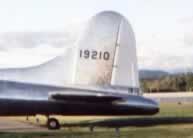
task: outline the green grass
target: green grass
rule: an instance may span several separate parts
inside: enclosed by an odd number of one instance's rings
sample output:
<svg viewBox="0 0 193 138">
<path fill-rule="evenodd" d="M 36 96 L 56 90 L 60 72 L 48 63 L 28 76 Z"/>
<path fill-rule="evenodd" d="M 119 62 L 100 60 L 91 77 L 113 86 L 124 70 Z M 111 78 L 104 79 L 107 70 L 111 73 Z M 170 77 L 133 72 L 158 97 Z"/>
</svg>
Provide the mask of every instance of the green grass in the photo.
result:
<svg viewBox="0 0 193 138">
<path fill-rule="evenodd" d="M 193 126 L 169 126 L 171 127 L 164 126 L 160 126 L 159 127 L 155 127 L 135 128 L 123 128 L 120 133 L 120 138 L 166 138 L 192 138 L 193 136 Z M 50 133 L 46 132 L 26 133 L 0 133 L 0 136 L 4 138 L 56 138 L 54 137 L 59 138 L 112 138 L 117 137 L 113 129 L 100 129 L 95 132 L 92 133 L 83 129 L 84 130 L 78 130 L 80 129 L 71 131 L 63 130 L 60 132 L 54 132 Z"/>
<path fill-rule="evenodd" d="M 172 125 L 168 124 L 166 125 L 161 125 L 145 127 L 129 127 L 121 128 L 120 131 L 120 138 L 174 138 L 192 138 L 193 136 L 193 124 L 178 124 Z M 114 129 L 112 128 L 103 128 L 97 127 L 94 132 L 90 132 L 88 128 L 73 127 L 71 128 L 64 128 L 58 131 L 41 132 L 37 132 L 9 133 L 0 133 L 0 137 L 7 138 L 54 138 L 52 137 L 61 138 L 112 138 L 117 137 Z M 156 115 L 150 117 L 193 117 L 193 104 L 181 104 L 179 105 L 174 103 L 172 104 L 160 104 L 161 108 L 160 113 Z M 108 119 L 102 117 L 98 118 L 94 117 L 65 117 L 57 116 L 61 121 L 62 122 L 68 122 L 66 123 L 73 122 L 81 122 L 87 120 L 92 120 L 96 119 L 98 120 L 103 119 L 101 120 Z M 40 116 L 40 120 L 44 123 L 45 123 L 45 118 L 41 117 Z M 23 117 L 18 119 L 24 121 Z M 124 119 L 125 118 L 119 117 L 120 118 Z"/>
<path fill-rule="evenodd" d="M 172 103 L 168 104 L 161 104 L 160 106 L 160 110 L 159 114 L 155 115 L 158 116 L 165 116 L 180 117 L 192 117 L 193 115 L 193 102 L 192 104 L 190 103 L 179 104 L 175 103 Z"/>
</svg>

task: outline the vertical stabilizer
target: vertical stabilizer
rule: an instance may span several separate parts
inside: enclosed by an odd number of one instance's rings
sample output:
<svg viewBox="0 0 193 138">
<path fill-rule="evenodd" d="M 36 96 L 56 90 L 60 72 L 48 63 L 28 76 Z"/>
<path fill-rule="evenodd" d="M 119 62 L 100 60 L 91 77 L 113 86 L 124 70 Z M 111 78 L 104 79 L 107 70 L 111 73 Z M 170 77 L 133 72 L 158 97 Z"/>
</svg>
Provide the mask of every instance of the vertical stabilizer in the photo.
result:
<svg viewBox="0 0 193 138">
<path fill-rule="evenodd" d="M 91 19 L 88 23 L 88 25 L 82 35 L 78 44 L 76 57 L 74 69 L 73 84 L 90 85 L 96 85 L 101 86 L 103 85 L 128 87 L 137 88 L 139 87 L 138 78 L 137 62 L 136 53 L 135 40 L 133 32 L 131 26 L 125 18 L 119 14 L 114 12 L 102 12 L 91 18 Z"/>
</svg>

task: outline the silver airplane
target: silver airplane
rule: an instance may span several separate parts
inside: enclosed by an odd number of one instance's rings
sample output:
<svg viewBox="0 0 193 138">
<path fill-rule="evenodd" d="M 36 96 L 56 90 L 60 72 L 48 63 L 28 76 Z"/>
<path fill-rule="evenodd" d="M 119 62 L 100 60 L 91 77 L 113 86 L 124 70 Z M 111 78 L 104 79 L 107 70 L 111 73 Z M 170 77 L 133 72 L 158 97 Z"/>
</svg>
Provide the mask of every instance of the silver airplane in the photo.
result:
<svg viewBox="0 0 193 138">
<path fill-rule="evenodd" d="M 94 16 L 90 19 L 76 44 L 73 48 L 69 49 L 62 54 L 40 65 L 20 68 L 4 69 L 0 69 L 0 116 L 13 116 L 34 115 L 39 114 L 47 116 L 47 124 L 49 129 L 57 129 L 61 127 L 57 119 L 49 117 L 51 115 L 69 115 L 73 116 L 92 115 L 112 116 L 123 115 L 153 115 L 159 111 L 159 106 L 155 101 L 143 97 L 140 91 L 139 84 L 136 52 L 135 39 L 133 31 L 127 19 L 118 13 L 109 11 L 102 12 Z"/>
</svg>

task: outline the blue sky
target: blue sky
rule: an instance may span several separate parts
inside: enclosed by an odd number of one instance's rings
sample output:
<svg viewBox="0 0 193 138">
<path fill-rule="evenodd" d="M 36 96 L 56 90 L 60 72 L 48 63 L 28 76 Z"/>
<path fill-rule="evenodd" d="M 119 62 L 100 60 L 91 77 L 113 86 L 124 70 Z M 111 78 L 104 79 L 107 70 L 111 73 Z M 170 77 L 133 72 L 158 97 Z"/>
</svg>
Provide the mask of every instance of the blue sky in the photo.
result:
<svg viewBox="0 0 193 138">
<path fill-rule="evenodd" d="M 81 27 L 85 21 L 98 12 L 106 10 L 113 10 L 119 12 L 129 19 L 129 21 L 133 27 L 136 37 L 139 66 L 140 68 L 153 69 L 176 70 L 180 69 L 185 71 L 193 68 L 193 1 L 189 0 L 117 0 L 43 0 L 14 0 L 16 1 L 7 0 L 5 1 L 0 1 L 0 33 L 7 32 L 20 32 L 63 31 L 69 31 L 73 32 L 77 29 L 71 26 L 78 26 L 77 28 Z M 4 64 L 0 59 L 0 67 L 5 65 Z M 6 62 L 9 62 L 9 55 L 6 59 Z"/>
</svg>

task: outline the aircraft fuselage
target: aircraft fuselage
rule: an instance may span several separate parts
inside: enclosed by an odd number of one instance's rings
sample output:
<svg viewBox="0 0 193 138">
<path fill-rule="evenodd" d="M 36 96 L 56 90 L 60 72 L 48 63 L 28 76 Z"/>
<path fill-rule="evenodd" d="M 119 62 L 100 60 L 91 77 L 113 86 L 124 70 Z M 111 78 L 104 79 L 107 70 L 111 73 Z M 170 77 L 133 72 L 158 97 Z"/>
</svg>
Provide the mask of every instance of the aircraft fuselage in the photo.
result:
<svg viewBox="0 0 193 138">
<path fill-rule="evenodd" d="M 49 100 L 49 91 L 67 91 L 66 88 L 58 87 L 54 86 L 50 86 L 31 84 L 18 83 L 16 82 L 0 81 L 0 116 L 9 115 L 34 115 L 38 114 L 51 115 L 104 115 L 142 115 L 142 114 L 146 115 L 153 114 L 157 113 L 159 109 L 155 106 L 155 102 L 149 99 L 133 95 L 129 95 L 121 100 L 114 102 L 92 102 L 86 103 L 88 102 L 74 101 L 69 101 Z"/>
</svg>

